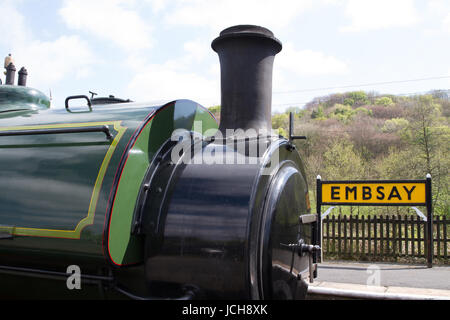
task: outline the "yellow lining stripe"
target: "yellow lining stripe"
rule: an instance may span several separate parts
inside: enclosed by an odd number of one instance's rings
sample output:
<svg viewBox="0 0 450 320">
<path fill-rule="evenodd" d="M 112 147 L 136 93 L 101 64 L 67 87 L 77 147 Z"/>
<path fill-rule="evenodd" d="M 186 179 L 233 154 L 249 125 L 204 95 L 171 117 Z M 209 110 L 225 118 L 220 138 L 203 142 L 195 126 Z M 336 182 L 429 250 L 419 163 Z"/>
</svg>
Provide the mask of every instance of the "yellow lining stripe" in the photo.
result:
<svg viewBox="0 0 450 320">
<path fill-rule="evenodd" d="M 44 125 L 34 126 L 8 127 L 0 128 L 0 131 L 12 131 L 42 129 L 65 128 L 75 128 L 99 125 L 113 125 L 117 134 L 113 140 L 103 160 L 98 174 L 96 180 L 92 194 L 88 211 L 87 217 L 80 221 L 74 230 L 63 230 L 41 229 L 31 228 L 9 227 L 0 227 L 0 230 L 5 230 L 13 235 L 22 236 L 48 237 L 55 238 L 80 239 L 82 230 L 86 227 L 93 224 L 94 220 L 95 212 L 102 184 L 111 159 L 118 144 L 127 129 L 126 127 L 121 126 L 122 121 L 108 121 L 106 122 L 76 123 L 66 124 Z"/>
</svg>

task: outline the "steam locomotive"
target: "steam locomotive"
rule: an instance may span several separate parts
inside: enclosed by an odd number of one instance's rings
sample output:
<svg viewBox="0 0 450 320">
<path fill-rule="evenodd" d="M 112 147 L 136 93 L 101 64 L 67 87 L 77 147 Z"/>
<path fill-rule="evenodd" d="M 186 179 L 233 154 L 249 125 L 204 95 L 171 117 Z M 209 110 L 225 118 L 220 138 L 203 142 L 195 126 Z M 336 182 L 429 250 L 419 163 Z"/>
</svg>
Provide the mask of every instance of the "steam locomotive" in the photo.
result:
<svg viewBox="0 0 450 320">
<path fill-rule="evenodd" d="M 67 97 L 64 109 L 50 109 L 50 99 L 38 90 L 26 87 L 27 70 L 21 69 L 18 86 L 14 86 L 15 68 L 12 62 L 8 64 L 6 81 L 0 88 L 0 298 L 38 298 L 112 299 L 127 298 L 147 300 L 172 299 L 257 299 L 305 299 L 308 278 L 313 279 L 315 272 L 315 254 L 320 250 L 315 241 L 316 215 L 311 214 L 305 170 L 291 136 L 287 138 L 274 134 L 271 129 L 272 74 L 274 58 L 282 49 L 282 44 L 268 29 L 258 26 L 240 25 L 225 29 L 211 44 L 221 60 L 221 126 L 209 111 L 194 101 L 177 100 L 157 105 L 138 103 L 116 98 Z"/>
</svg>

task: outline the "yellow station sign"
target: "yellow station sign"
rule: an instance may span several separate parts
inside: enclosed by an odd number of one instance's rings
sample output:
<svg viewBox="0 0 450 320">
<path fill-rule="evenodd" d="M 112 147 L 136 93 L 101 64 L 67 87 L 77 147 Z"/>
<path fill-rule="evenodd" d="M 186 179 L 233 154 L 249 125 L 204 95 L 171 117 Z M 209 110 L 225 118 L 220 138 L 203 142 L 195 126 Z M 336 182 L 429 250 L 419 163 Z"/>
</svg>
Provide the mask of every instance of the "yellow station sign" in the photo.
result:
<svg viewBox="0 0 450 320">
<path fill-rule="evenodd" d="M 423 182 L 340 182 L 322 182 L 322 204 L 340 204 L 377 205 L 426 205 L 426 184 L 424 180 Z"/>
</svg>

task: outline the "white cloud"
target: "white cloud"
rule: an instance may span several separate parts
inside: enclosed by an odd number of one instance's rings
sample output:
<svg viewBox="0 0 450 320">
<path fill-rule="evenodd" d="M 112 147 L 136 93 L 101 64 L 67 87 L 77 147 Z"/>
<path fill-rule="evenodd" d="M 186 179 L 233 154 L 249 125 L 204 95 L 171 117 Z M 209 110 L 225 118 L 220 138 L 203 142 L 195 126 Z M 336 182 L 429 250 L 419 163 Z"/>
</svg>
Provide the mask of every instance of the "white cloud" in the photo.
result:
<svg viewBox="0 0 450 320">
<path fill-rule="evenodd" d="M 449 0 L 428 0 L 427 3 L 427 10 L 435 14 L 442 14 L 448 12 L 450 8 L 448 1 Z"/>
<path fill-rule="evenodd" d="M 153 11 L 156 13 L 158 13 L 165 9 L 171 1 L 172 0 L 145 0 L 145 2 L 150 3 L 151 6 Z"/>
<path fill-rule="evenodd" d="M 287 26 L 300 13 L 312 7 L 319 1 L 307 0 L 282 0 L 278 1 L 264 0 L 218 0 L 214 1 L 208 0 L 194 0 L 190 1 L 182 0 L 177 0 L 175 4 L 174 10 L 166 15 L 165 20 L 169 23 L 175 25 L 188 25 L 212 28 L 215 31 L 221 30 L 232 25 L 243 24 L 251 24 L 262 25 L 270 29 L 274 29 Z"/>
<path fill-rule="evenodd" d="M 131 81 L 127 88 L 127 93 L 138 101 L 147 101 L 185 99 L 191 99 L 207 107 L 217 103 L 220 93 L 219 79 L 203 77 L 197 73 L 178 69 L 175 64 L 169 62 L 161 65 L 151 64 L 141 70 Z"/>
<path fill-rule="evenodd" d="M 329 75 L 327 74 L 343 74 L 349 71 L 346 63 L 333 56 L 324 53 L 319 51 L 307 50 L 296 50 L 292 43 L 286 43 L 283 48 L 283 51 L 276 58 L 276 64 L 286 72 L 295 73 L 296 76 Z"/>
<path fill-rule="evenodd" d="M 450 33 L 450 13 L 444 18 L 443 23 L 443 27 L 446 32 Z"/>
<path fill-rule="evenodd" d="M 284 45 L 283 50 L 275 59 L 273 82 L 273 111 L 278 112 L 282 111 L 289 106 L 296 106 L 304 104 L 312 99 L 311 92 L 297 92 L 295 91 L 305 89 L 312 86 L 304 79 L 324 79 L 333 76 L 338 76 L 347 75 L 350 71 L 348 64 L 344 61 L 338 58 L 320 51 L 308 50 L 297 50 L 292 43 L 289 42 Z M 292 94 L 280 94 L 289 92 L 292 91 Z"/>
<path fill-rule="evenodd" d="M 351 24 L 340 29 L 343 32 L 357 32 L 384 29 L 394 27 L 405 27 L 413 25 L 419 21 L 418 13 L 414 5 L 414 0 L 349 0 L 346 5 L 345 13 L 351 18 Z"/>
<path fill-rule="evenodd" d="M 61 36 L 53 40 L 45 41 L 37 40 L 29 27 L 26 23 L 26 19 L 17 9 L 14 2 L 10 1 L 0 3 L 0 12 L 2 12 L 2 17 L 0 20 L 0 30 L 7 30 L 0 38 L 0 44 L 9 49 L 15 61 L 16 69 L 18 70 L 25 65 L 29 75 L 27 85 L 44 89 L 52 86 L 66 77 L 78 79 L 83 78 L 89 75 L 89 68 L 96 60 L 94 55 L 85 41 L 78 36 Z"/>
<path fill-rule="evenodd" d="M 142 19 L 135 7 L 135 2 L 131 0 L 100 0 L 96 1 L 86 0 L 66 0 L 59 12 L 62 17 L 69 28 L 86 32 L 102 39 L 110 41 L 123 49 L 130 50 L 149 48 L 152 44 L 151 28 L 149 24 Z"/>
<path fill-rule="evenodd" d="M 27 70 L 30 75 L 28 83 L 30 86 L 41 87 L 43 88 L 48 87 L 65 78 L 77 79 L 86 77 L 90 74 L 89 67 L 95 62 L 95 58 L 86 43 L 77 36 L 62 36 L 52 41 L 43 41 L 32 40 L 25 48 L 18 50 L 15 56 L 16 62 L 21 62 L 26 65 Z"/>
<path fill-rule="evenodd" d="M 2 1 L 0 4 L 0 11 L 1 15 L 0 22 L 0 30 L 2 30 L 0 38 L 0 44 L 3 44 L 7 46 L 13 47 L 15 43 L 22 43 L 26 42 L 26 39 L 30 36 L 28 30 L 26 29 L 24 16 L 15 8 L 12 1 Z"/>
<path fill-rule="evenodd" d="M 439 34 L 441 32 L 450 33 L 450 1 L 446 0 L 429 0 L 427 3 L 427 10 L 430 16 L 430 20 L 439 24 L 437 28 L 436 27 L 430 30 L 435 34 Z"/>
<path fill-rule="evenodd" d="M 220 102 L 220 72 L 218 58 L 216 63 L 208 67 L 207 63 L 210 63 L 213 53 L 210 47 L 210 42 L 200 38 L 179 45 L 185 50 L 178 56 L 159 64 L 149 62 L 143 57 L 127 61 L 127 66 L 131 68 L 135 74 L 127 87 L 127 95 L 132 96 L 137 101 L 154 101 L 184 99 L 191 99 L 207 107 L 216 104 Z"/>
<path fill-rule="evenodd" d="M 144 60 L 137 64 L 128 64 L 135 70 L 136 74 L 127 87 L 127 95 L 134 97 L 136 101 L 150 100 L 166 100 L 185 98 L 195 100 L 207 107 L 215 104 L 220 103 L 220 66 L 218 58 L 214 53 L 214 64 L 211 55 L 210 41 L 202 38 L 184 43 L 184 52 L 177 58 L 168 60 L 161 64 L 146 64 Z M 306 50 L 297 50 L 292 43 L 287 42 L 283 47 L 283 51 L 275 58 L 273 91 L 282 91 L 298 88 L 298 78 L 304 76 L 342 75 L 350 71 L 347 63 L 338 58 L 320 51 Z M 209 62 L 209 67 L 204 65 Z"/>
<path fill-rule="evenodd" d="M 211 47 L 210 45 L 211 41 L 207 41 L 204 39 L 197 39 L 195 40 L 186 42 L 183 47 L 187 54 L 187 58 L 196 61 L 201 61 L 210 53 Z"/>
<path fill-rule="evenodd" d="M 446 33 L 450 33 L 450 1 L 446 0 L 428 0 L 426 4 L 426 9 L 421 12 L 421 16 L 426 23 L 423 24 L 421 31 L 425 36 L 430 36 L 437 37 L 441 36 L 443 32 Z"/>
</svg>

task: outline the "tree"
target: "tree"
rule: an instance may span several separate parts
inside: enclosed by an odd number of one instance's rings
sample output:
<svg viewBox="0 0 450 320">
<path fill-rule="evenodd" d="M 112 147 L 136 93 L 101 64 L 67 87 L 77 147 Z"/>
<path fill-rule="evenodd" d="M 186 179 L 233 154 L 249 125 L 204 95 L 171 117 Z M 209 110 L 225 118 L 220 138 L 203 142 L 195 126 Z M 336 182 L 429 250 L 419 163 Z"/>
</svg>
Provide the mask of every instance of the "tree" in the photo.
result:
<svg viewBox="0 0 450 320">
<path fill-rule="evenodd" d="M 367 95 L 364 91 L 354 91 L 356 92 L 351 92 L 347 94 L 347 97 L 351 99 L 353 99 L 354 103 L 353 105 L 361 106 L 362 105 L 369 104 L 370 102 Z"/>
<path fill-rule="evenodd" d="M 447 93 L 435 92 L 431 95 L 413 97 L 386 95 L 357 91 L 343 94 L 335 94 L 316 98 L 306 106 L 303 116 L 296 119 L 294 133 L 305 136 L 309 139 L 295 141 L 298 150 L 305 163 L 308 183 L 312 190 L 318 174 L 327 180 L 372 179 L 376 180 L 391 179 L 424 179 L 427 173 L 431 173 L 433 180 L 433 202 L 435 215 L 445 214 L 450 217 L 449 173 L 450 163 L 450 129 L 448 121 L 450 113 L 450 104 Z M 288 114 L 290 110 L 298 115 L 299 108 L 291 108 L 283 115 L 275 115 L 273 125 L 282 134 L 288 130 Z M 344 104 L 346 99 L 352 99 L 355 103 L 351 106 Z"/>
<path fill-rule="evenodd" d="M 409 113 L 409 124 L 407 134 L 405 137 L 407 148 L 400 154 L 404 155 L 400 162 L 403 162 L 403 167 L 414 166 L 406 172 L 410 172 L 411 178 L 424 178 L 426 174 L 430 173 L 433 179 L 433 202 L 437 212 L 449 215 L 449 201 L 448 188 L 449 184 L 448 171 L 450 164 L 450 129 L 446 119 L 441 117 L 441 106 L 434 100 L 432 95 L 423 95 L 414 98 L 412 107 Z"/>
<path fill-rule="evenodd" d="M 386 120 L 384 125 L 382 129 L 383 132 L 392 133 L 397 133 L 397 132 L 405 130 L 409 126 L 409 122 L 407 119 L 403 118 L 393 118 L 395 119 L 390 119 Z"/>
<path fill-rule="evenodd" d="M 387 97 L 383 97 L 379 98 L 375 100 L 375 104 L 378 105 L 389 106 L 394 104 L 394 103 L 391 98 Z"/>
<path fill-rule="evenodd" d="M 319 106 L 317 111 L 313 110 L 312 115 L 311 113 L 311 118 L 314 119 L 316 119 L 321 120 L 326 119 L 323 109 L 323 107 L 321 106 Z"/>
<path fill-rule="evenodd" d="M 336 140 L 332 147 L 323 154 L 324 162 L 323 177 L 328 180 L 349 180 L 362 178 L 364 174 L 363 162 L 361 158 L 353 149 L 353 144 L 349 141 L 344 139 Z"/>
<path fill-rule="evenodd" d="M 421 157 L 425 162 L 425 168 L 426 173 L 433 174 L 433 169 L 432 162 L 437 144 L 436 133 L 433 127 L 435 126 L 440 115 L 440 106 L 434 102 L 433 98 L 430 94 L 425 96 L 420 96 L 415 99 L 413 107 L 410 112 L 410 116 L 411 120 L 409 128 L 410 130 L 410 143 L 415 146 Z"/>
<path fill-rule="evenodd" d="M 283 128 L 287 128 L 289 124 L 289 114 L 285 113 L 281 113 L 283 114 L 276 114 L 272 116 L 272 128 L 274 129 Z"/>
<path fill-rule="evenodd" d="M 332 116 L 332 117 L 339 120 L 339 121 L 348 122 L 352 119 L 353 115 L 357 113 L 356 112 L 351 106 L 345 105 L 337 104 L 336 103 L 334 112 Z"/>
<path fill-rule="evenodd" d="M 353 106 L 355 104 L 355 100 L 351 98 L 346 98 L 345 100 L 344 98 L 344 103 L 342 104 L 349 106 Z"/>
</svg>

